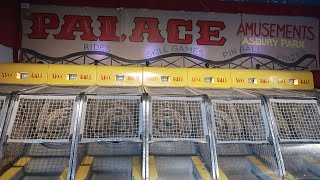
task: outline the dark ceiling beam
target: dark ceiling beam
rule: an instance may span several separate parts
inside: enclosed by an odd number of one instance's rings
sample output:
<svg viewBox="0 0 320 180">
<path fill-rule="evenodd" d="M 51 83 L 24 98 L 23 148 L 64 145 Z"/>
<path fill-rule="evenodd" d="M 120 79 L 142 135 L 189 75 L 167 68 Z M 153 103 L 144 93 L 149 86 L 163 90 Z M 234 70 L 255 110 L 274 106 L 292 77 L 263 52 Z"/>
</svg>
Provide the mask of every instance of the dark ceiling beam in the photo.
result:
<svg viewBox="0 0 320 180">
<path fill-rule="evenodd" d="M 72 6 L 85 6 L 98 7 L 117 8 L 121 7 L 126 8 L 139 8 L 150 9 L 173 10 L 190 11 L 213 12 L 233 13 L 254 14 L 277 15 L 295 16 L 320 17 L 319 6 L 312 6 L 285 4 L 258 3 L 240 2 L 227 2 L 216 0 L 139 0 L 135 1 L 131 0 L 67 0 L 49 0 L 45 1 L 41 0 L 21 0 L 21 2 L 25 2 L 35 4 L 46 4 Z"/>
</svg>

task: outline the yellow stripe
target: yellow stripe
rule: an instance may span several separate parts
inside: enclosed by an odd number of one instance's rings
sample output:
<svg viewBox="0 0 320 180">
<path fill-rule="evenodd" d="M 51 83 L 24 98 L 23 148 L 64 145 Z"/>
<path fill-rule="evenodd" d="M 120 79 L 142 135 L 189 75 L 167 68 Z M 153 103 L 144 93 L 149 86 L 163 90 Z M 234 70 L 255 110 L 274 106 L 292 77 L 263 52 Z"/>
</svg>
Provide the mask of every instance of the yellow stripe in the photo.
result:
<svg viewBox="0 0 320 180">
<path fill-rule="evenodd" d="M 142 180 L 141 171 L 141 167 L 140 158 L 139 156 L 135 156 L 133 157 L 132 170 L 132 175 L 134 178 L 134 180 Z"/>
<path fill-rule="evenodd" d="M 66 167 L 61 174 L 59 178 L 59 180 L 67 180 L 68 171 L 68 167 Z"/>
<path fill-rule="evenodd" d="M 198 156 L 192 156 L 191 158 L 193 162 L 193 163 L 200 175 L 203 180 L 210 180 L 212 179 L 210 175 L 210 174 L 206 168 L 204 164 Z"/>
<path fill-rule="evenodd" d="M 287 171 L 286 170 L 284 179 L 287 180 L 295 180 L 298 178 L 295 178 L 292 174 Z"/>
<path fill-rule="evenodd" d="M 81 165 L 92 165 L 93 161 L 94 158 L 91 156 L 86 156 L 83 160 Z"/>
<path fill-rule="evenodd" d="M 221 169 L 220 167 L 218 168 L 219 172 L 219 179 L 222 180 L 228 180 L 227 176 L 225 174 Z"/>
<path fill-rule="evenodd" d="M 279 177 L 275 174 L 277 173 L 275 173 L 266 166 L 259 160 L 256 157 L 252 156 L 247 156 L 247 159 L 259 169 L 271 179 L 279 179 Z"/>
<path fill-rule="evenodd" d="M 16 167 L 21 167 L 25 166 L 29 161 L 30 163 L 31 158 L 27 157 L 22 157 L 24 158 L 20 158 L 14 165 Z"/>
<path fill-rule="evenodd" d="M 75 179 L 78 180 L 84 180 L 89 178 L 89 174 L 91 167 L 94 158 L 91 156 L 86 156 L 83 160 L 80 167 L 78 169 L 76 173 Z"/>
<path fill-rule="evenodd" d="M 8 170 L 1 176 L 0 175 L 0 179 L 10 179 L 12 178 L 18 173 L 22 170 L 23 166 L 25 166 L 29 161 L 30 163 L 31 158 L 26 157 L 22 157 L 24 158 L 21 158 Z"/>
<path fill-rule="evenodd" d="M 22 167 L 11 167 L 10 169 L 5 172 L 1 177 L 0 175 L 0 179 L 7 179 L 5 180 L 13 178 L 16 174 L 22 170 Z"/>
<path fill-rule="evenodd" d="M 149 166 L 150 180 L 156 180 L 158 177 L 157 171 L 156 164 L 154 156 L 149 156 Z"/>
</svg>

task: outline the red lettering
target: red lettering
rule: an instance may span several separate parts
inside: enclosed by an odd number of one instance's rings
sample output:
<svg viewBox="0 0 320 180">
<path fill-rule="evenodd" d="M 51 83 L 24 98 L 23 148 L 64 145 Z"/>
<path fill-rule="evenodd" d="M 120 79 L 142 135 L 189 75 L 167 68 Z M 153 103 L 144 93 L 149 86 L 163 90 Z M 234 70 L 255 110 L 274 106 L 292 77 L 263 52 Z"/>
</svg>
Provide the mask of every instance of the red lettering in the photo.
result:
<svg viewBox="0 0 320 180">
<path fill-rule="evenodd" d="M 301 84 L 310 84 L 310 81 L 308 80 L 301 80 Z"/>
<path fill-rule="evenodd" d="M 241 23 L 238 29 L 237 34 L 238 35 L 241 33 L 245 35 L 246 35 L 246 33 L 244 29 L 243 24 Z"/>
<path fill-rule="evenodd" d="M 315 37 L 314 33 L 313 32 L 313 27 L 309 27 L 307 28 L 309 33 L 307 33 L 311 35 L 309 36 L 305 37 L 309 40 L 313 40 Z M 304 30 L 304 32 L 305 32 L 305 31 Z"/>
<path fill-rule="evenodd" d="M 115 16 L 99 16 L 97 20 L 101 23 L 101 27 L 100 28 L 101 34 L 99 38 L 100 41 L 114 41 L 118 42 L 120 41 L 120 37 L 116 35 L 116 31 L 117 29 L 116 24 L 118 21 L 117 17 Z M 121 41 L 124 41 L 126 37 L 127 36 L 123 35 L 121 37 Z"/>
<path fill-rule="evenodd" d="M 32 73 L 31 76 L 31 78 L 43 78 L 43 74 L 39 73 Z"/>
<path fill-rule="evenodd" d="M 52 74 L 52 79 L 63 79 L 63 75 L 61 74 Z"/>
<path fill-rule="evenodd" d="M 75 40 L 76 36 L 72 33 L 76 32 L 80 32 L 84 33 L 80 36 L 81 40 L 94 41 L 95 41 L 98 39 L 93 33 L 93 29 L 91 26 L 92 20 L 90 16 L 81 16 L 69 15 L 65 15 L 63 19 L 64 19 L 65 23 L 63 24 L 61 28 L 61 32 L 58 34 L 53 36 L 57 39 L 71 40 Z"/>
<path fill-rule="evenodd" d="M 285 84 L 287 82 L 283 79 L 278 79 L 278 84 Z"/>
<path fill-rule="evenodd" d="M 260 83 L 269 83 L 269 80 L 267 79 L 260 79 Z"/>
<path fill-rule="evenodd" d="M 217 78 L 217 82 L 226 82 L 227 81 L 226 78 Z"/>
<path fill-rule="evenodd" d="M 197 77 L 192 77 L 192 82 L 201 82 L 201 79 Z"/>
<path fill-rule="evenodd" d="M 13 77 L 13 73 L 9 73 L 3 72 L 1 73 L 2 77 Z"/>
<path fill-rule="evenodd" d="M 33 22 L 33 24 L 31 28 L 32 29 L 32 33 L 28 34 L 28 37 L 31 39 L 46 39 L 48 36 L 50 34 L 45 31 L 48 29 L 57 29 L 59 26 L 59 19 L 57 15 L 56 14 L 46 13 L 32 13 L 31 16 L 31 18 Z M 49 19 L 49 23 L 48 21 Z"/>
<path fill-rule="evenodd" d="M 111 76 L 105 75 L 101 75 L 101 80 L 111 80 Z"/>
<path fill-rule="evenodd" d="M 91 80 L 91 75 L 80 75 L 80 79 L 87 80 Z"/>
<path fill-rule="evenodd" d="M 242 78 L 236 78 L 236 82 L 239 83 L 244 83 L 246 81 Z"/>
<path fill-rule="evenodd" d="M 173 77 L 173 81 L 175 81 L 182 82 L 183 80 L 183 78 L 181 77 Z"/>
<path fill-rule="evenodd" d="M 143 35 L 144 33 L 148 33 L 148 42 L 159 43 L 163 43 L 165 39 L 161 36 L 160 31 L 158 27 L 159 21 L 157 18 L 152 18 L 136 17 L 134 20 L 135 24 L 135 28 L 132 30 L 132 34 L 129 38 L 131 42 L 143 42 L 144 38 Z"/>
<path fill-rule="evenodd" d="M 128 76 L 128 80 L 131 81 L 136 81 L 140 78 L 133 76 Z"/>
<path fill-rule="evenodd" d="M 223 22 L 219 21 L 198 21 L 197 24 L 199 26 L 200 30 L 199 35 L 200 33 L 200 37 L 197 41 L 197 44 L 200 45 L 209 45 L 218 46 L 222 46 L 225 44 L 226 40 L 226 38 L 225 37 L 221 37 L 220 39 L 216 40 L 212 40 L 212 38 L 210 37 L 219 38 L 220 35 L 220 31 L 224 30 L 225 28 L 225 26 Z M 219 30 L 211 30 L 212 27 L 217 27 Z"/>
<path fill-rule="evenodd" d="M 179 27 L 185 27 L 185 30 L 188 31 L 192 31 L 192 21 L 190 20 L 186 21 L 181 19 L 171 19 L 168 21 L 167 30 L 167 34 L 168 32 L 167 38 L 169 39 L 167 39 L 169 43 L 186 44 L 191 44 L 192 42 L 192 35 L 190 34 L 185 34 L 184 38 L 182 39 L 179 38 Z"/>
</svg>

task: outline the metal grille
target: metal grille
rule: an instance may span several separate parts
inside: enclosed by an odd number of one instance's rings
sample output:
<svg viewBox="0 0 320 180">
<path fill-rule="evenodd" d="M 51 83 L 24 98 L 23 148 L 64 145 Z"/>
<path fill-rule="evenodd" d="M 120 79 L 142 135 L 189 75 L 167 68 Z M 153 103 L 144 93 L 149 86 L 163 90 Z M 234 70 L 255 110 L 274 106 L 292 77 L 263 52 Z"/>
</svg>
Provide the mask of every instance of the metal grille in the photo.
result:
<svg viewBox="0 0 320 180">
<path fill-rule="evenodd" d="M 275 119 L 277 126 L 278 132 L 280 137 L 280 141 L 288 141 L 286 140 L 299 141 L 309 140 L 320 141 L 320 113 L 318 105 L 316 100 L 296 100 L 274 99 L 270 99 L 273 115 Z"/>
<path fill-rule="evenodd" d="M 251 145 L 252 150 L 254 154 L 255 155 L 268 167 L 274 172 L 276 172 L 279 176 L 280 174 L 280 173 L 276 157 L 275 147 L 273 145 L 267 144 L 253 144 L 255 145 Z"/>
<path fill-rule="evenodd" d="M 195 142 L 185 141 L 176 141 L 174 142 L 161 142 L 151 143 L 150 146 L 150 154 L 159 155 L 171 156 L 174 155 L 196 155 L 197 153 L 196 144 Z"/>
<path fill-rule="evenodd" d="M 151 102 L 152 104 L 151 112 L 152 116 L 152 134 L 153 138 L 176 139 L 199 139 L 204 138 L 205 131 L 206 128 L 204 120 L 205 120 L 201 106 L 202 99 L 198 98 L 197 99 L 193 98 L 177 98 L 179 97 L 163 98 L 158 97 L 156 98 L 152 98 Z"/>
<path fill-rule="evenodd" d="M 107 156 L 126 155 L 140 155 L 141 151 L 141 143 L 131 142 L 115 142 L 117 143 L 111 142 L 94 142 L 88 144 L 87 153 L 88 155 L 97 156 Z"/>
<path fill-rule="evenodd" d="M 96 97 L 92 96 L 88 97 L 85 115 L 85 117 L 82 121 L 82 132 L 81 132 L 83 136 L 82 141 L 98 139 L 110 139 L 135 138 L 139 138 L 139 131 L 140 109 L 140 97 L 119 97 L 113 96 L 108 98 L 106 97 Z"/>
<path fill-rule="evenodd" d="M 70 144 L 43 144 L 45 145 L 37 144 L 30 144 L 26 155 L 31 158 L 31 160 L 26 166 L 24 169 L 26 173 L 33 174 L 58 174 L 60 175 L 64 169 L 68 166 L 69 161 L 70 149 Z"/>
<path fill-rule="evenodd" d="M 205 94 L 209 96 L 209 97 L 220 98 L 253 98 L 257 96 L 249 94 L 248 93 L 242 92 L 236 90 L 230 89 L 222 89 L 204 88 L 196 88 L 195 90 L 201 94 Z"/>
<path fill-rule="evenodd" d="M 78 94 L 82 92 L 86 92 L 86 90 L 90 87 L 88 86 L 47 86 L 47 87 L 37 90 L 36 93 L 42 93 L 55 94 L 53 93 L 60 94 Z"/>
<path fill-rule="evenodd" d="M 14 91 L 22 91 L 34 88 L 35 87 L 37 86 L 33 85 L 20 85 L 4 84 L 0 84 L 0 93 L 10 93 Z"/>
<path fill-rule="evenodd" d="M 209 172 L 212 172 L 212 163 L 213 157 L 211 157 L 209 143 L 200 143 L 202 144 L 197 144 L 199 152 L 199 154 L 204 163 L 206 164 L 209 169 Z"/>
<path fill-rule="evenodd" d="M 69 156 L 70 154 L 70 144 L 60 144 L 62 143 L 56 144 L 51 144 L 46 143 L 42 144 L 30 144 L 28 150 L 28 156 L 33 157 L 47 157 L 51 156 L 52 157 L 65 156 Z"/>
<path fill-rule="evenodd" d="M 263 116 L 261 106 L 261 101 L 257 100 L 245 101 L 247 100 L 222 101 L 212 100 L 212 110 L 215 122 L 216 132 L 218 141 L 227 142 L 267 142 L 267 137 L 266 122 Z"/>
<path fill-rule="evenodd" d="M 0 172 L 1 174 L 6 170 L 14 163 L 11 162 L 14 162 L 18 160 L 26 150 L 26 144 L 18 143 L 9 143 L 5 145 L 2 145 L 1 147 L 1 151 Z"/>
<path fill-rule="evenodd" d="M 187 88 L 183 87 L 145 87 L 146 91 L 151 95 L 190 95 L 188 96 L 197 95 L 195 94 L 197 93 L 193 92 Z"/>
<path fill-rule="evenodd" d="M 46 141 L 61 140 L 68 141 L 70 133 L 71 124 L 73 112 L 74 104 L 74 98 L 60 97 L 54 97 L 38 96 L 21 96 L 18 101 L 15 105 L 12 118 L 11 118 L 8 130 L 9 137 L 8 141 L 13 141 L 22 142 L 32 140 L 41 140 Z"/>
<path fill-rule="evenodd" d="M 100 94 L 141 94 L 143 93 L 142 88 L 143 87 L 127 87 L 129 86 L 121 87 L 103 87 L 101 86 L 99 87 L 93 91 L 93 93 Z"/>
<path fill-rule="evenodd" d="M 295 94 L 295 96 L 298 96 L 299 95 L 303 97 L 316 97 L 317 95 L 315 91 L 311 90 L 288 90 L 290 91 L 286 90 L 289 92 Z"/>
<path fill-rule="evenodd" d="M 5 97 L 1 97 L 0 95 L 0 114 L 3 107 L 5 99 Z"/>
<path fill-rule="evenodd" d="M 69 157 L 63 157 L 59 158 L 55 157 L 43 157 L 45 158 L 41 158 L 31 159 L 31 160 L 26 166 L 24 169 L 25 172 L 31 174 L 43 174 L 47 175 L 52 174 L 50 175 L 57 174 L 61 174 L 63 171 L 68 165 L 69 161 Z"/>
<path fill-rule="evenodd" d="M 252 93 L 256 93 L 261 94 L 267 96 L 281 96 L 283 97 L 292 96 L 290 97 L 295 96 L 300 96 L 302 95 L 293 92 L 275 89 L 269 90 L 271 89 L 261 89 L 257 90 L 246 90 L 247 92 Z"/>
</svg>

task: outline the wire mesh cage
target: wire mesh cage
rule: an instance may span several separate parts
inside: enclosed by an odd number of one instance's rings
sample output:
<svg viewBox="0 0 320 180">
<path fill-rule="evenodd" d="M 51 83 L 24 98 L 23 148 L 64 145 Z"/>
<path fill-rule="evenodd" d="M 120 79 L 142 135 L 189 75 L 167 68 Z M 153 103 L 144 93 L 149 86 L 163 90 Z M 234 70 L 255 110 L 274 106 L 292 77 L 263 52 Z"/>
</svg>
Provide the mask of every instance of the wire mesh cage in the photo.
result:
<svg viewBox="0 0 320 180">
<path fill-rule="evenodd" d="M 3 96 L 0 96 L 0 111 L 1 113 L 4 106 L 5 98 L 7 97 Z"/>
<path fill-rule="evenodd" d="M 38 87 L 37 85 L 26 85 L 20 84 L 22 85 L 16 84 L 0 84 L 0 93 L 4 93 L 8 94 L 14 91 L 24 91 Z"/>
<path fill-rule="evenodd" d="M 52 142 L 53 141 L 60 141 L 68 142 L 70 135 L 70 130 L 72 127 L 72 122 L 73 110 L 75 107 L 75 97 L 55 96 L 56 97 L 40 96 L 35 96 L 21 95 L 15 105 L 7 133 L 8 137 L 8 141 L 24 142 L 28 142 L 34 140 L 32 139 Z"/>
<path fill-rule="evenodd" d="M 194 92 L 190 89 L 186 87 L 155 87 L 147 86 L 149 87 L 144 87 L 147 93 L 151 95 L 164 95 L 168 96 L 169 95 L 186 96 L 190 96 L 199 95 L 195 92 Z"/>
<path fill-rule="evenodd" d="M 81 94 L 79 93 L 90 91 L 88 90 L 93 87 L 88 86 L 61 86 L 49 85 L 51 86 L 46 86 L 37 90 L 32 92 L 32 93 L 43 94 Z"/>
<path fill-rule="evenodd" d="M 142 120 L 143 115 L 142 110 L 142 105 L 141 96 L 131 95 L 119 95 L 86 95 L 85 97 L 79 131 L 81 138 L 78 145 L 85 147 L 85 150 L 77 153 L 77 164 L 75 167 L 75 179 L 142 179 L 142 156 L 143 150 L 142 139 L 142 135 L 144 127 Z M 106 94 L 111 88 L 98 87 L 101 89 L 97 89 L 92 93 L 97 93 Z M 83 173 L 84 167 L 89 167 L 89 169 Z"/>
<path fill-rule="evenodd" d="M 202 98 L 186 98 L 172 97 L 168 98 L 164 97 L 152 97 L 151 102 L 151 130 L 152 140 L 176 139 L 177 140 L 200 140 L 206 141 L 205 136 L 207 133 L 207 126 L 203 109 L 202 102 Z"/>
<path fill-rule="evenodd" d="M 259 100 L 233 100 L 229 101 L 217 100 L 212 100 L 213 118 L 215 121 L 216 132 L 216 136 L 218 143 L 233 143 L 231 142 L 240 143 L 242 142 L 247 143 L 267 143 L 269 135 L 268 130 L 268 126 L 265 113 L 262 108 L 262 102 Z"/>
<path fill-rule="evenodd" d="M 289 90 L 255 90 L 255 92 L 265 96 L 268 104 L 268 113 L 270 117 L 270 120 L 273 125 L 273 130 L 275 135 L 279 140 L 279 149 L 281 153 L 281 157 L 285 171 L 286 177 L 294 179 L 320 179 L 320 168 L 314 165 L 320 162 L 316 157 L 320 156 L 320 150 L 313 147 L 318 147 L 319 139 L 319 129 L 320 125 L 319 123 L 320 117 L 319 104 L 314 95 L 311 91 Z"/>
<path fill-rule="evenodd" d="M 219 178 L 240 179 L 263 179 L 274 178 L 279 179 L 282 175 L 281 162 L 279 158 L 279 152 L 275 143 L 275 138 L 272 131 L 272 126 L 268 120 L 268 116 L 266 112 L 264 101 L 259 97 L 244 91 L 232 89 L 219 90 L 207 88 L 209 89 L 196 89 L 208 95 L 211 100 L 210 109 L 214 136 L 216 140 L 217 146 L 218 163 L 220 170 Z"/>
<path fill-rule="evenodd" d="M 108 140 L 115 141 L 123 139 L 130 139 L 140 141 L 141 127 L 139 127 L 142 115 L 141 112 L 141 97 L 137 96 L 87 96 L 87 99 L 81 125 L 82 142 L 91 140 L 95 141 L 98 139 L 104 139 Z"/>
<path fill-rule="evenodd" d="M 109 95 L 111 94 L 128 95 L 136 94 L 139 95 L 143 94 L 143 90 L 141 86 L 135 86 L 127 87 L 129 86 L 124 87 L 118 86 L 99 86 L 99 87 L 93 90 L 92 93 L 95 94 L 100 94 L 98 95 L 105 94 Z"/>
<path fill-rule="evenodd" d="M 243 91 L 241 91 L 234 89 L 223 89 L 205 88 L 195 88 L 194 90 L 201 94 L 205 94 L 209 96 L 211 98 L 220 98 L 225 99 L 223 98 L 238 99 L 244 98 L 248 99 L 255 98 L 256 100 L 256 96 L 252 94 L 247 93 Z"/>
<path fill-rule="evenodd" d="M 270 99 L 271 106 L 274 118 L 276 122 L 279 136 L 280 138 L 280 142 L 287 141 L 298 141 L 302 142 L 311 141 L 316 141 L 320 142 L 320 112 L 317 100 L 304 100 L 282 99 Z"/>
<path fill-rule="evenodd" d="M 6 179 L 36 179 L 51 178 L 55 179 L 59 178 L 66 179 L 70 171 L 71 153 L 71 145 L 70 140 L 73 130 L 74 121 L 76 117 L 77 105 L 75 96 L 52 96 L 30 95 L 19 95 L 14 100 L 13 109 L 11 115 L 5 125 L 5 130 L 6 137 L 2 141 L 3 146 L 1 152 L 1 167 L 0 165 L 1 178 Z"/>
<path fill-rule="evenodd" d="M 148 125 L 147 134 L 150 134 L 150 138 L 147 145 L 150 149 L 148 159 L 149 157 L 149 170 L 151 179 L 155 178 L 154 172 L 157 172 L 157 177 L 165 179 L 201 179 L 212 178 L 215 176 L 214 172 L 212 150 L 213 152 L 211 137 L 208 136 L 208 131 L 207 112 L 205 106 L 205 102 L 202 96 L 197 95 L 191 90 L 185 89 L 181 92 L 177 92 L 180 88 L 167 88 L 163 91 L 159 87 L 155 92 L 153 88 L 148 87 L 147 92 L 151 95 L 147 104 L 148 118 Z"/>
</svg>

